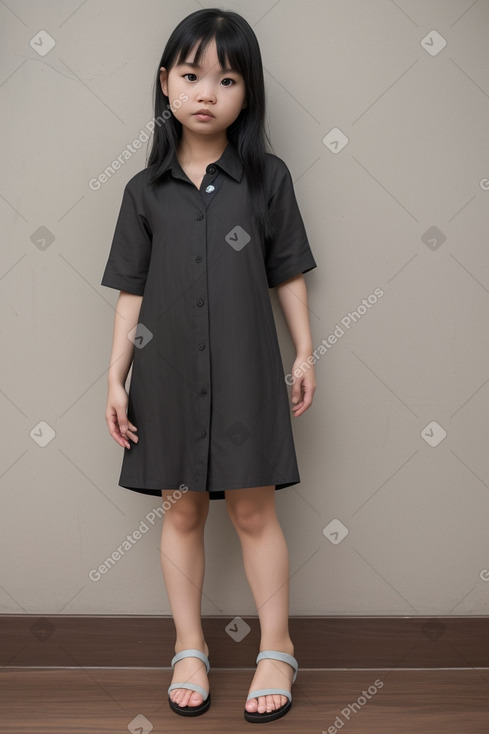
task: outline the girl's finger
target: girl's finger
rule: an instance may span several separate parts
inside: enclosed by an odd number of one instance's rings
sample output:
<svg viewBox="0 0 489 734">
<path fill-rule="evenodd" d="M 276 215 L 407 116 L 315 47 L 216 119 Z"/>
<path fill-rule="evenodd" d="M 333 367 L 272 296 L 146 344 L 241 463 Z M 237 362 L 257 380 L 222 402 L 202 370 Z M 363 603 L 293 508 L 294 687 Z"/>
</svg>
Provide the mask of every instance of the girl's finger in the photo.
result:
<svg viewBox="0 0 489 734">
<path fill-rule="evenodd" d="M 129 430 L 128 430 L 125 435 L 136 443 L 138 442 L 139 438 L 136 434 Z"/>
<path fill-rule="evenodd" d="M 293 401 L 293 408 L 299 407 L 303 401 L 304 391 L 304 385 L 302 381 L 294 383 L 291 395 L 291 399 L 296 398 L 297 399 L 295 403 Z"/>
<path fill-rule="evenodd" d="M 117 443 L 123 447 L 125 447 L 129 448 L 129 442 L 122 436 L 121 435 L 117 428 L 110 430 L 110 434 Z"/>
<path fill-rule="evenodd" d="M 309 408 L 312 403 L 313 394 L 316 386 L 309 385 L 305 380 L 301 384 L 301 392 L 300 401 L 293 405 L 294 417 L 298 417 Z"/>
</svg>

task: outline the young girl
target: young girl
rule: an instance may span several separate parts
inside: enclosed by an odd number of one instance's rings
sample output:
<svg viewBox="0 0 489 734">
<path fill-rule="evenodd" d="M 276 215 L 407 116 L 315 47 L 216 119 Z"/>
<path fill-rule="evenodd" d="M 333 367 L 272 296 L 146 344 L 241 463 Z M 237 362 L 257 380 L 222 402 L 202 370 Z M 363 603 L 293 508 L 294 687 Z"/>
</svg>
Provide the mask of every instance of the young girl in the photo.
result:
<svg viewBox="0 0 489 734">
<path fill-rule="evenodd" d="M 306 359 L 313 352 L 303 274 L 316 267 L 297 204 L 289 169 L 281 159 L 265 150 L 265 96 L 262 64 L 258 42 L 249 24 L 237 13 L 205 8 L 189 15 L 174 29 L 163 52 L 156 77 L 154 141 L 147 166 L 127 182 L 102 284 L 119 290 L 109 371 L 106 418 L 111 436 L 125 449 L 119 485 L 144 494 L 162 496 L 165 512 L 161 540 L 162 569 L 176 630 L 174 677 L 168 691 L 170 708 L 178 714 L 195 717 L 210 707 L 208 650 L 201 624 L 201 598 L 204 575 L 204 527 L 211 499 L 224 499 L 240 540 L 245 571 L 258 610 L 261 638 L 257 666 L 245 703 L 244 716 L 250 722 L 270 721 L 285 714 L 291 706 L 291 689 L 298 667 L 288 629 L 289 565 L 287 546 L 276 515 L 274 491 L 300 483 L 293 438 L 288 397 L 269 292 L 275 286 L 296 350 L 291 396 L 293 416 L 302 415 L 311 404 L 316 385 L 313 366 Z M 129 396 L 124 386 L 132 363 Z"/>
</svg>

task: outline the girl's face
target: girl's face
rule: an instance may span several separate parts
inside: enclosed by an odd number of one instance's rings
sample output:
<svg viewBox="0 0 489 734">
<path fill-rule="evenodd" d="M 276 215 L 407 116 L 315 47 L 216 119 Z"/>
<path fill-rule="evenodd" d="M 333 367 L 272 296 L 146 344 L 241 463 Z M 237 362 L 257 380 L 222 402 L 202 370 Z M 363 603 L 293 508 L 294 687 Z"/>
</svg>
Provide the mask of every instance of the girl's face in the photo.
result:
<svg viewBox="0 0 489 734">
<path fill-rule="evenodd" d="M 198 43 L 190 50 L 185 63 L 173 66 L 169 72 L 162 66 L 160 70 L 160 80 L 162 91 L 169 99 L 173 114 L 185 128 L 195 133 L 205 134 L 215 134 L 227 129 L 234 121 L 245 106 L 246 93 L 244 80 L 240 72 L 229 70 L 222 71 L 218 59 L 215 39 L 211 39 L 197 66 L 192 63 Z M 185 99 L 184 94 L 189 98 L 174 110 L 173 100 Z M 207 110 L 212 116 L 197 116 L 199 110 Z"/>
</svg>

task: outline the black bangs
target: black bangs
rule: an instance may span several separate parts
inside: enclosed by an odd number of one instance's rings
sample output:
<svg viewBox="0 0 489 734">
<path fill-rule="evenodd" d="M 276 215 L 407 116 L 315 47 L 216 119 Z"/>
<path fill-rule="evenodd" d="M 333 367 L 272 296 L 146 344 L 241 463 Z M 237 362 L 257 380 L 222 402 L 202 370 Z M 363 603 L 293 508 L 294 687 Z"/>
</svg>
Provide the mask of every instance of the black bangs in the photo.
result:
<svg viewBox="0 0 489 734">
<path fill-rule="evenodd" d="M 188 60 L 196 64 L 200 64 L 201 59 L 210 41 L 215 38 L 218 58 L 221 69 L 230 68 L 243 74 L 246 68 L 243 63 L 243 59 L 246 55 L 248 51 L 239 40 L 237 34 L 230 32 L 229 26 L 217 25 L 210 26 L 205 36 L 202 32 L 202 28 L 198 29 L 201 33 L 195 38 L 187 36 L 182 42 L 175 64 L 182 64 Z M 187 58 L 191 49 L 198 43 L 193 60 Z"/>
</svg>

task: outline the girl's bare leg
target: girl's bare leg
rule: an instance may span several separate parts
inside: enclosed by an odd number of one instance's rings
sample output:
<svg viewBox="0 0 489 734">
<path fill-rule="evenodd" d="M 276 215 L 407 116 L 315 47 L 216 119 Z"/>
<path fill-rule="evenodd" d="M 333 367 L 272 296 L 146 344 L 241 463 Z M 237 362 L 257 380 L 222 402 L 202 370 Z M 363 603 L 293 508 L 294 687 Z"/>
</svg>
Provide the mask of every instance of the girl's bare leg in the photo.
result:
<svg viewBox="0 0 489 734">
<path fill-rule="evenodd" d="M 276 514 L 275 501 L 275 486 L 226 490 L 225 495 L 228 512 L 241 542 L 245 572 L 256 604 L 261 630 L 260 650 L 271 649 L 294 655 L 294 647 L 289 634 L 288 625 L 289 583 L 289 562 L 286 542 Z M 248 692 L 258 689 L 275 687 L 290 689 L 293 673 L 292 667 L 285 662 L 265 659 L 259 662 Z M 269 695 L 251 699 L 245 705 L 247 711 L 261 713 L 273 711 L 286 703 L 288 699 L 280 695 Z"/>
<path fill-rule="evenodd" d="M 204 544 L 204 529 L 209 507 L 209 494 L 205 492 L 187 491 L 172 503 L 170 509 L 166 503 L 161 538 L 161 563 L 167 593 L 176 630 L 175 654 L 187 648 L 199 649 L 208 656 L 209 650 L 205 641 L 201 623 L 201 601 L 205 567 Z M 194 683 L 208 690 L 209 686 L 205 665 L 198 658 L 185 658 L 175 664 L 172 682 L 185 682 Z M 179 688 L 170 692 L 170 698 L 180 706 L 196 706 L 202 703 L 203 699 L 199 693 L 187 689 Z M 169 500 L 176 490 L 162 490 L 162 501 Z"/>
</svg>

